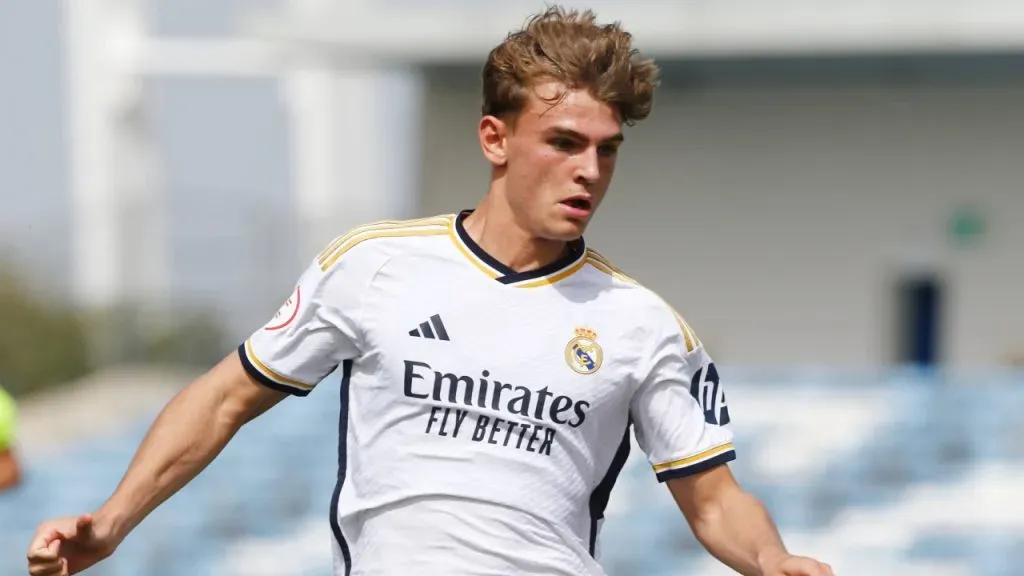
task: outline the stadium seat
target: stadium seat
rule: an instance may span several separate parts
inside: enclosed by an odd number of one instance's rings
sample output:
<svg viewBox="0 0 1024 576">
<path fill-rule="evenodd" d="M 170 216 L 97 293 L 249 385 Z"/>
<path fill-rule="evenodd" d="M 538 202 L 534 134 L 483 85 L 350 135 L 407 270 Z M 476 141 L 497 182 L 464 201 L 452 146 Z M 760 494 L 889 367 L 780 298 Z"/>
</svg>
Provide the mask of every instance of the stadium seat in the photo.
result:
<svg viewBox="0 0 1024 576">
<path fill-rule="evenodd" d="M 984 576 L 1011 576 L 1024 564 L 1023 502 L 976 502 L 979 490 L 1009 493 L 1024 480 L 1024 421 L 1017 412 L 1024 403 L 1024 376 L 998 375 L 957 380 L 903 372 L 856 375 L 823 371 L 748 371 L 730 390 L 730 403 L 735 406 L 737 460 L 733 470 L 744 485 L 764 500 L 784 532 L 813 554 L 833 554 L 841 573 L 859 573 L 864 557 L 878 558 L 879 574 L 928 574 Z M 290 399 L 247 426 L 199 478 L 151 515 L 112 558 L 89 573 L 99 575 L 197 576 L 221 573 L 234 562 L 227 551 L 239 543 L 294 539 L 303 525 L 325 523 L 337 466 L 337 383 L 327 380 L 308 399 Z M 25 485 L 0 497 L 0 574 L 21 574 L 25 545 L 40 518 L 94 509 L 117 483 L 149 423 L 148 419 L 120 434 L 81 442 L 53 456 L 28 461 Z M 655 481 L 647 460 L 635 444 L 610 501 L 601 537 L 602 561 L 611 576 L 644 575 L 718 574 L 693 536 L 665 488 Z M 304 574 L 329 576 L 329 548 L 318 541 L 311 544 L 327 558 Z M 861 419 L 834 418 L 837 408 L 860 406 Z M 963 527 L 941 515 L 944 505 L 962 511 Z M 793 410 L 773 413 L 777 397 L 794 398 Z M 813 413 L 794 434 L 786 422 Z M 839 442 L 834 448 L 820 437 Z"/>
</svg>

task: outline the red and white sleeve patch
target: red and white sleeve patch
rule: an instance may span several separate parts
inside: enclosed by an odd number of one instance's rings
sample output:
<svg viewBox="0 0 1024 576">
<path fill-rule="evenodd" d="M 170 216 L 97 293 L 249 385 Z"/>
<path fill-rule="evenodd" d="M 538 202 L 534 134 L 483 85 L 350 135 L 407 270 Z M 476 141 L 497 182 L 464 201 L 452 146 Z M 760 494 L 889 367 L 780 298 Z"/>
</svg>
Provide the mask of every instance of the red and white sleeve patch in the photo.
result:
<svg viewBox="0 0 1024 576">
<path fill-rule="evenodd" d="M 299 286 L 295 286 L 297 287 L 263 329 L 267 331 L 275 331 L 280 330 L 290 325 L 296 319 L 301 303 L 301 290 Z"/>
</svg>

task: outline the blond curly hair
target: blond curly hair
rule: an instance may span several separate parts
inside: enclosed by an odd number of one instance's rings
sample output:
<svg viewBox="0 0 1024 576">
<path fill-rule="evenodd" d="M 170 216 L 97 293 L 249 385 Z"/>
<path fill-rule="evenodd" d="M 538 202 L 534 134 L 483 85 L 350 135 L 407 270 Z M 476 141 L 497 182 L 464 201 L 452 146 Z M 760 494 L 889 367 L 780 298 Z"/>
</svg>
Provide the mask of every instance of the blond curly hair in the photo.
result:
<svg viewBox="0 0 1024 576">
<path fill-rule="evenodd" d="M 632 45 L 632 35 L 616 23 L 600 25 L 593 11 L 576 11 L 554 6 L 530 18 L 522 29 L 510 33 L 503 42 L 491 50 L 482 71 L 483 97 L 482 113 L 512 121 L 523 108 L 531 88 L 539 83 L 555 81 L 572 90 L 586 89 L 597 99 L 616 108 L 625 124 L 630 125 L 648 117 L 652 109 L 654 93 L 659 81 L 659 70 L 652 59 L 643 57 Z"/>
</svg>

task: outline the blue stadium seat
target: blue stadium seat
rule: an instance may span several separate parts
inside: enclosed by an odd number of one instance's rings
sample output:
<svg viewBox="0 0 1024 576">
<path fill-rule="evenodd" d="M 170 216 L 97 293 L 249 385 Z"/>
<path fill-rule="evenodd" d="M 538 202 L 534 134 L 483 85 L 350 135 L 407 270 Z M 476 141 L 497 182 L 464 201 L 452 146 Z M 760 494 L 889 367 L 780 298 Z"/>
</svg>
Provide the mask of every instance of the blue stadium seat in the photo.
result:
<svg viewBox="0 0 1024 576">
<path fill-rule="evenodd" d="M 853 514 L 885 515 L 903 505 L 923 486 L 943 486 L 958 489 L 979 467 L 995 463 L 1024 470 L 1024 375 L 1004 374 L 958 378 L 899 371 L 867 375 L 813 370 L 785 372 L 746 371 L 731 391 L 730 402 L 739 405 L 749 391 L 779 390 L 779 396 L 835 390 L 878 398 L 876 418 L 866 438 L 847 452 L 814 456 L 824 459 L 821 470 L 786 482 L 759 475 L 752 463 L 767 446 L 755 428 L 745 428 L 736 441 L 739 458 L 733 469 L 746 487 L 766 501 L 784 533 L 824 534 Z M 336 472 L 338 410 L 336 380 L 328 379 L 306 399 L 289 399 L 243 429 L 221 455 L 196 480 L 150 516 L 111 559 L 89 573 L 101 576 L 198 576 L 215 573 L 231 544 L 250 538 L 285 538 L 309 518 L 324 522 Z M 0 574 L 22 574 L 24 549 L 39 519 L 93 509 L 115 487 L 152 418 L 118 434 L 82 442 L 57 455 L 28 462 L 25 485 L 0 497 Z M 706 558 L 664 487 L 656 483 L 644 456 L 635 451 L 615 488 L 619 507 L 610 510 L 602 534 L 603 561 L 611 576 L 686 574 Z M 1024 564 L 1024 538 L 994 523 L 984 530 L 958 530 L 948 527 L 914 527 L 913 544 L 904 549 L 895 543 L 884 552 L 909 567 L 918 562 L 964 563 L 972 576 L 1010 576 Z M 828 406 L 828 393 L 810 395 Z M 842 549 L 856 557 L 857 548 Z"/>
</svg>

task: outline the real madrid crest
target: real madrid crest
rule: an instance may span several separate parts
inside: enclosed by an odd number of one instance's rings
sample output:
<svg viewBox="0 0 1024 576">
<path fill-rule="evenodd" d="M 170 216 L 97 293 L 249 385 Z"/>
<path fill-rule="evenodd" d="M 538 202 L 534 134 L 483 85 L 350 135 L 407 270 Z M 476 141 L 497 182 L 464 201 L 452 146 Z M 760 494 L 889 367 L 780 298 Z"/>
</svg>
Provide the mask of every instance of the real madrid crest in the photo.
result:
<svg viewBox="0 0 1024 576">
<path fill-rule="evenodd" d="M 576 336 L 569 341 L 565 349 L 565 359 L 570 368 L 576 372 L 585 375 L 594 373 L 601 367 L 603 359 L 603 350 L 597 342 L 597 333 L 588 328 L 580 327 L 575 330 Z"/>
</svg>

